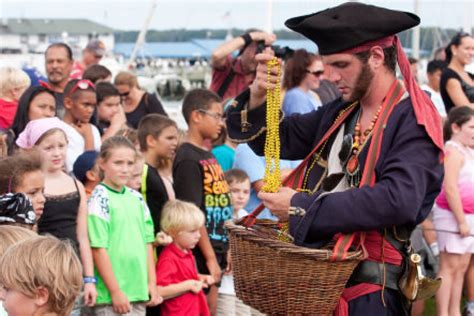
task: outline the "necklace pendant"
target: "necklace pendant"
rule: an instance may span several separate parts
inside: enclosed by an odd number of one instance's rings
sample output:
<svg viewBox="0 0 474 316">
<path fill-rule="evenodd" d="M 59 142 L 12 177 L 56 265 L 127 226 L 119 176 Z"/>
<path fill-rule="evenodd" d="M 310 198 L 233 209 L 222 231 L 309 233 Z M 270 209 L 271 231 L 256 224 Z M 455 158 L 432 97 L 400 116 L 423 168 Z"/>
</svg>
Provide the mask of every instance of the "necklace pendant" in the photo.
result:
<svg viewBox="0 0 474 316">
<path fill-rule="evenodd" d="M 353 176 L 359 169 L 359 165 L 358 160 L 356 155 L 352 155 L 349 159 L 346 166 L 346 169 L 349 176 Z"/>
<path fill-rule="evenodd" d="M 359 164 L 358 160 L 357 155 L 352 155 L 349 159 L 346 165 L 346 172 L 348 183 L 350 187 L 356 187 L 359 185 L 360 179 Z"/>
</svg>

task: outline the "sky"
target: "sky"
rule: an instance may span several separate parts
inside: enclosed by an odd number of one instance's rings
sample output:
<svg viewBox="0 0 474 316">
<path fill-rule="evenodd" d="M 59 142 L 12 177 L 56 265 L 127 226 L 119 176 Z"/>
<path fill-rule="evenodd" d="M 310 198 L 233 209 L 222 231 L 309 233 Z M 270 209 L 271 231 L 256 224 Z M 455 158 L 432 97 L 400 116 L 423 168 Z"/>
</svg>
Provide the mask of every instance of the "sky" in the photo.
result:
<svg viewBox="0 0 474 316">
<path fill-rule="evenodd" d="M 268 29 L 268 14 L 269 0 L 211 0 L 156 0 L 156 8 L 149 29 L 155 29 L 160 30 L 181 28 L 190 29 L 208 28 L 212 29 L 241 28 L 245 29 L 252 27 Z M 87 18 L 119 30 L 138 30 L 142 28 L 151 6 L 152 0 L 35 0 L 0 0 L 0 18 Z M 417 0 L 374 1 L 359 1 L 393 9 L 415 12 L 415 3 L 418 2 L 418 11 L 422 21 L 422 26 L 436 26 L 459 29 L 468 25 L 474 26 L 474 0 Z M 284 21 L 289 18 L 300 15 L 312 13 L 345 2 L 336 0 L 273 0 L 272 5 L 271 26 L 273 30 L 285 29 Z"/>
</svg>

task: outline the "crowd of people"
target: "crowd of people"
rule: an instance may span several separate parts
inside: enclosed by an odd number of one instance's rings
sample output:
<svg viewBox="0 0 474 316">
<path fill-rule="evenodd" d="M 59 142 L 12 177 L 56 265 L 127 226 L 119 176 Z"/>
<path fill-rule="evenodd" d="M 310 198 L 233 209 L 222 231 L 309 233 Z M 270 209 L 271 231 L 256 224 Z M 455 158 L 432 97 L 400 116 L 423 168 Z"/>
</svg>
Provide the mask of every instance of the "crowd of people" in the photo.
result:
<svg viewBox="0 0 474 316">
<path fill-rule="evenodd" d="M 92 40 L 84 50 L 82 60 L 74 62 L 70 47 L 64 43 L 52 43 L 45 52 L 46 80 L 37 82 L 21 70 L 10 67 L 0 69 L 0 287 L 0 315 L 261 315 L 235 296 L 226 221 L 246 216 L 262 203 L 266 208 L 258 218 L 288 221 L 297 245 L 319 247 L 338 233 L 363 232 L 369 257 L 349 281 L 347 288 L 359 290 L 368 298 L 362 302 L 355 296 L 344 303 L 351 315 L 409 315 L 422 315 L 424 302 L 401 300 L 397 283 L 362 274 L 378 264 L 394 266 L 387 273 L 401 273 L 398 269 L 407 254 L 395 251 L 406 243 L 393 242 L 391 226 L 408 227 L 415 249 L 424 255 L 425 273 L 442 277 L 442 284 L 436 295 L 437 315 L 459 315 L 463 292 L 466 301 L 465 315 L 474 315 L 474 123 L 474 76 L 463 69 L 474 57 L 474 39 L 468 34 L 458 33 L 445 48 L 445 59 L 433 59 L 427 66 L 428 83 L 420 90 L 409 70 L 408 61 L 391 36 L 420 22 L 401 12 L 355 3 L 336 7 L 324 13 L 290 19 L 287 26 L 317 42 L 320 55 L 297 49 L 282 64 L 282 76 L 266 68 L 273 54 L 269 47 L 277 38 L 272 34 L 253 29 L 217 48 L 212 55 L 213 78 L 210 88 L 189 90 L 182 102 L 182 113 L 188 128 L 183 132 L 167 114 L 157 95 L 142 91 L 133 72 L 120 72 L 115 76 L 99 63 L 106 50 L 101 40 Z M 315 158 L 306 168 L 303 186 L 297 191 L 285 187 L 276 193 L 262 192 L 265 164 L 263 157 L 266 89 L 282 82 L 281 176 L 284 180 L 309 154 Z M 363 22 L 376 29 L 385 15 L 395 14 L 401 26 L 385 29 L 383 38 L 367 27 L 362 41 L 356 43 L 351 30 L 332 40 L 323 34 L 348 27 L 324 19 L 333 13 L 350 16 L 354 9 L 374 10 L 367 21 L 350 22 L 355 30 Z M 373 152 L 368 140 L 380 140 L 384 139 L 372 165 L 360 161 Z M 352 136 L 346 158 L 342 154 L 348 136 Z M 326 132 L 333 124 L 343 124 L 330 135 Z M 397 59 L 403 76 L 396 78 Z M 441 137 L 441 116 L 444 121 L 444 143 Z M 339 174 L 337 184 L 325 180 Z M 444 149 L 444 172 L 439 160 Z M 352 170 L 350 160 L 357 163 Z M 367 278 L 379 280 L 372 284 Z"/>
</svg>

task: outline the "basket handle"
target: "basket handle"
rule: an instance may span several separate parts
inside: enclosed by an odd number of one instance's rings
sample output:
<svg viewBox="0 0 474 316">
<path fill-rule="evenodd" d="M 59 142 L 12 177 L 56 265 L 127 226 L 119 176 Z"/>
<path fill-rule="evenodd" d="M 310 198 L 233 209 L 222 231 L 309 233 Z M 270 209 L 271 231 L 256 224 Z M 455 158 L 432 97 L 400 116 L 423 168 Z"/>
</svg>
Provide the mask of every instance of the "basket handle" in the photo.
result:
<svg viewBox="0 0 474 316">
<path fill-rule="evenodd" d="M 252 227 L 256 222 L 257 218 L 258 215 L 263 211 L 265 207 L 264 207 L 263 203 L 260 203 L 251 213 L 237 221 L 236 223 L 245 227 L 248 228 Z"/>
</svg>

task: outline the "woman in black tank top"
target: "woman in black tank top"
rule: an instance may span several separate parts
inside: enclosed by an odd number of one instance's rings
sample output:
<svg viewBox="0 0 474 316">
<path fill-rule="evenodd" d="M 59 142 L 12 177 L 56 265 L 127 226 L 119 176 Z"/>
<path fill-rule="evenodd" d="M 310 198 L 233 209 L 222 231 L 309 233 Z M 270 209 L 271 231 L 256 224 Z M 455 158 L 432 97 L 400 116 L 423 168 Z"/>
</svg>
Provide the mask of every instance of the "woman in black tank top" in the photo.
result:
<svg viewBox="0 0 474 316">
<path fill-rule="evenodd" d="M 474 55 L 474 39 L 468 33 L 459 33 L 454 37 L 446 48 L 446 62 L 448 63 L 448 67 L 443 71 L 440 84 L 440 91 L 447 113 L 454 107 L 459 106 L 469 106 L 474 109 L 474 75 L 465 71 L 464 68 L 472 62 L 472 58 Z"/>
</svg>

